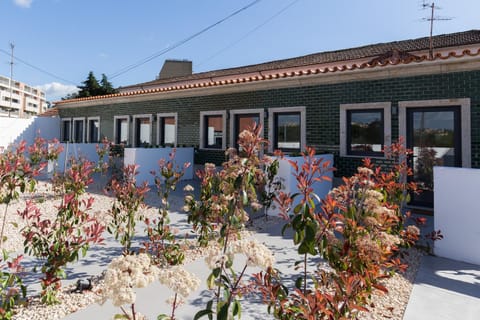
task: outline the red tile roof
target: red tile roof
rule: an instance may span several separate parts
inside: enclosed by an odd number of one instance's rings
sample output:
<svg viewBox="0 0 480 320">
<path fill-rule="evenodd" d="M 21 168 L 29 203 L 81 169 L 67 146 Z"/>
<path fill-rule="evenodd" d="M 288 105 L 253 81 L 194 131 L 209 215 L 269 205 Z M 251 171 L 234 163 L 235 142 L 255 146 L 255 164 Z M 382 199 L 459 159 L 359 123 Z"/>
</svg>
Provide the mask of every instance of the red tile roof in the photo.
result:
<svg viewBox="0 0 480 320">
<path fill-rule="evenodd" d="M 57 107 L 53 107 L 48 109 L 44 112 L 38 115 L 40 117 L 54 117 L 59 115 L 58 109 Z"/>
<path fill-rule="evenodd" d="M 83 101 L 153 93 L 187 89 L 209 87 L 290 77 L 294 77 L 325 73 L 371 68 L 425 61 L 430 60 L 427 54 L 415 55 L 416 52 L 429 50 L 429 37 L 423 38 L 383 43 L 335 51 L 317 53 L 299 57 L 234 68 L 203 72 L 181 77 L 156 80 L 120 88 L 122 92 L 115 94 L 67 100 L 56 102 L 56 105 L 77 101 Z M 461 46 L 480 44 L 480 29 L 463 32 L 436 36 L 432 38 L 434 48 L 447 49 L 447 53 L 435 53 L 432 60 L 441 60 L 480 55 L 480 49 L 472 50 L 466 49 L 459 53 L 455 49 Z M 344 63 L 347 61 L 358 60 L 364 59 L 368 62 Z M 333 63 L 333 66 L 319 67 L 318 64 Z M 213 79 L 223 77 L 224 79 Z"/>
</svg>

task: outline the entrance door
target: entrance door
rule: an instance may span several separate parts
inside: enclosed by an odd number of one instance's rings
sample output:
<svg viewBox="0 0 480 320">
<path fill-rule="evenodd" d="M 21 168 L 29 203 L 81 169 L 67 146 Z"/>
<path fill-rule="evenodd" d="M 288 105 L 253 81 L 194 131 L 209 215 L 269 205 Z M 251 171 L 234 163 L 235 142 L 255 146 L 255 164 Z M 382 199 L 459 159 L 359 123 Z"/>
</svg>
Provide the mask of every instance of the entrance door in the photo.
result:
<svg viewBox="0 0 480 320">
<path fill-rule="evenodd" d="M 410 165 L 414 172 L 413 179 L 417 184 L 422 193 L 412 195 L 411 205 L 415 205 L 433 208 L 433 166 L 438 166 L 461 167 L 462 162 L 461 153 L 460 106 L 452 107 L 407 108 L 407 147 L 413 151 L 413 156 L 410 161 Z"/>
</svg>

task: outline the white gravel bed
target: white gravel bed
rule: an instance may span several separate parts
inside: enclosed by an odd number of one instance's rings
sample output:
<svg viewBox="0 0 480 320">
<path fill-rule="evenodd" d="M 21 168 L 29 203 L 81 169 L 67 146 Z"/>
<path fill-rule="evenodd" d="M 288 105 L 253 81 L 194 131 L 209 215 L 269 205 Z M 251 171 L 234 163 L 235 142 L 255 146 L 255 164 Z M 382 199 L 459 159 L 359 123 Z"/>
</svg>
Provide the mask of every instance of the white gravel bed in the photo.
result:
<svg viewBox="0 0 480 320">
<path fill-rule="evenodd" d="M 374 294 L 369 313 L 362 313 L 359 319 L 402 319 L 419 265 L 421 253 L 412 248 L 406 260 L 409 265 L 408 271 L 404 274 L 399 274 L 385 281 L 385 286 L 389 289 L 389 294 Z M 20 320 L 61 319 L 66 315 L 81 309 L 93 303 L 99 302 L 103 286 L 102 275 L 100 274 L 94 280 L 93 290 L 80 293 L 71 292 L 74 287 L 65 287 L 59 297 L 62 303 L 57 305 L 49 306 L 42 305 L 38 296 L 28 298 L 28 306 L 18 308 L 18 312 L 14 318 Z M 24 198 L 32 198 L 32 195 L 26 195 L 19 201 L 11 204 L 8 209 L 6 233 L 8 239 L 4 244 L 6 249 L 11 252 L 23 252 L 23 239 L 19 232 L 24 225 L 22 219 L 16 214 L 17 210 L 24 210 Z M 56 213 L 55 206 L 60 203 L 60 199 L 53 197 L 51 186 L 47 183 L 41 182 L 35 199 L 44 199 L 38 205 L 42 213 L 52 215 Z M 105 214 L 111 207 L 113 199 L 103 194 L 88 194 L 95 198 L 94 207 L 94 212 L 106 222 L 109 216 Z M 284 222 L 278 218 L 269 217 L 268 220 L 261 218 L 254 219 L 249 229 L 250 231 L 246 236 L 271 226 L 277 225 L 281 228 Z M 186 253 L 186 263 L 197 259 L 204 255 L 204 250 L 196 248 L 194 240 L 182 240 Z M 150 205 L 158 204 L 155 193 L 151 191 L 147 198 Z M 157 212 L 157 208 L 147 208 L 141 213 L 152 216 Z M 180 208 L 182 204 L 181 199 L 177 197 L 175 207 Z M 0 205 L 0 212 L 3 218 L 4 205 Z"/>
</svg>

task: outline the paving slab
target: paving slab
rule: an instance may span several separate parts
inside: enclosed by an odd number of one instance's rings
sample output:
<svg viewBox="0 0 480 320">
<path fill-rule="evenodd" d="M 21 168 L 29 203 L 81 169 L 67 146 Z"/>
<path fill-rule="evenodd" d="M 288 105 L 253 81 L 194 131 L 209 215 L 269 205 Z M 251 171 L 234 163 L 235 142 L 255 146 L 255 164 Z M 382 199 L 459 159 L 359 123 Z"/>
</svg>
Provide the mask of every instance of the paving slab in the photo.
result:
<svg viewBox="0 0 480 320">
<path fill-rule="evenodd" d="M 424 256 L 422 260 L 404 316 L 404 320 L 449 320 L 453 319 L 472 320 L 480 319 L 480 266 L 467 263 L 444 258 L 431 256 Z"/>
</svg>

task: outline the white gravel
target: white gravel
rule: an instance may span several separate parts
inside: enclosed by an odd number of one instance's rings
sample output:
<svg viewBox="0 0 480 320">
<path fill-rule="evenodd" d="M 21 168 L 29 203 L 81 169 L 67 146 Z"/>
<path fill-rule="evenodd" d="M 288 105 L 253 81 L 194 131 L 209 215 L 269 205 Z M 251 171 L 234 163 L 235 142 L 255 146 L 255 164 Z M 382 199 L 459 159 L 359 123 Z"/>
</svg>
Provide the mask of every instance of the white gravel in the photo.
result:
<svg viewBox="0 0 480 320">
<path fill-rule="evenodd" d="M 414 249 L 410 249 L 407 261 L 410 267 L 405 274 L 398 274 L 391 278 L 386 280 L 385 284 L 389 291 L 389 294 L 375 294 L 372 299 L 371 312 L 361 314 L 359 319 L 402 319 L 419 265 L 421 253 Z M 101 274 L 95 279 L 93 290 L 80 293 L 72 293 L 73 286 L 65 288 L 59 297 L 62 303 L 54 306 L 46 306 L 41 304 L 38 296 L 28 297 L 28 307 L 19 307 L 14 318 L 21 320 L 62 319 L 65 315 L 74 312 L 100 300 L 100 294 L 103 284 Z M 44 214 L 54 215 L 56 211 L 55 207 L 61 201 L 53 196 L 51 185 L 41 181 L 36 195 L 24 195 L 20 201 L 10 204 L 8 210 L 6 232 L 7 240 L 3 246 L 10 252 L 22 253 L 23 249 L 23 239 L 18 231 L 25 225 L 16 212 L 24 209 L 24 200 L 28 198 L 42 201 L 38 205 Z M 106 220 L 108 216 L 104 215 L 112 205 L 112 198 L 102 194 L 88 194 L 95 198 L 94 209 L 96 214 Z M 279 219 L 270 217 L 267 222 L 263 218 L 254 220 L 251 230 L 253 234 L 258 226 L 264 228 L 268 225 L 277 225 L 281 227 L 284 222 Z M 203 250 L 196 249 L 193 243 L 186 241 L 185 246 L 187 262 L 197 259 L 203 255 Z M 156 195 L 152 190 L 148 197 L 149 203 L 154 205 Z M 146 209 L 143 213 L 148 215 L 156 213 L 156 208 Z M 2 219 L 5 205 L 0 205 L 0 212 Z M 183 204 L 177 199 L 178 209 Z"/>
</svg>

